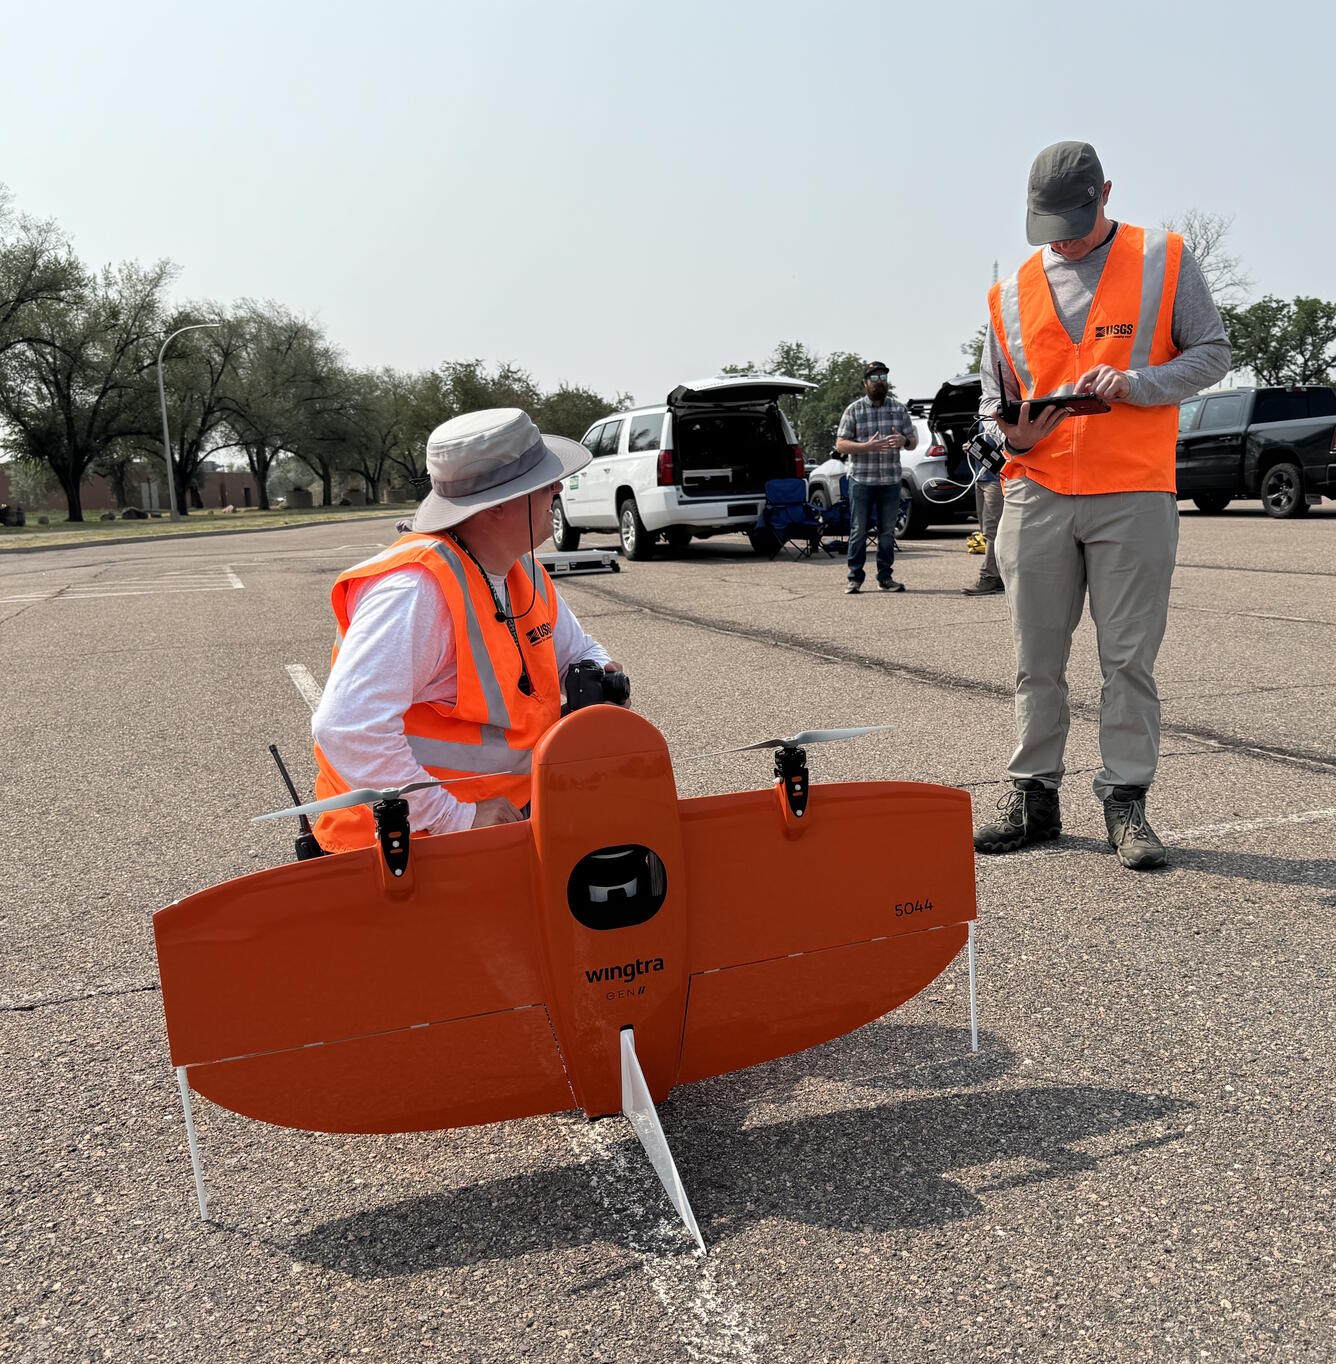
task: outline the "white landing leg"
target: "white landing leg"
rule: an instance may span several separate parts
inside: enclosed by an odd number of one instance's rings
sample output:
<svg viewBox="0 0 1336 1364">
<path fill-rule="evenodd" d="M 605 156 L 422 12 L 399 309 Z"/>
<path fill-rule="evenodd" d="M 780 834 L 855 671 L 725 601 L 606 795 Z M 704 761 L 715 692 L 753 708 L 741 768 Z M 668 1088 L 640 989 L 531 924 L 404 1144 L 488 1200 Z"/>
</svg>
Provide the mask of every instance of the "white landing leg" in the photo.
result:
<svg viewBox="0 0 1336 1364">
<path fill-rule="evenodd" d="M 968 924 L 968 938 L 967 949 L 969 980 L 969 994 L 971 1037 L 971 1052 L 978 1052 L 977 992 L 976 978 L 975 922 L 971 920 Z"/>
<path fill-rule="evenodd" d="M 201 1217 L 208 1221 L 208 1212 L 192 1112 L 189 1087 L 185 1067 L 176 1067 L 176 1073 L 182 1101 L 197 1198 Z"/>
<path fill-rule="evenodd" d="M 681 1182 L 636 1055 L 632 1028 L 628 1027 L 621 1031 L 622 1108 L 647 1154 L 670 1200 L 702 1251 L 705 1247 L 686 1194 Z"/>
</svg>

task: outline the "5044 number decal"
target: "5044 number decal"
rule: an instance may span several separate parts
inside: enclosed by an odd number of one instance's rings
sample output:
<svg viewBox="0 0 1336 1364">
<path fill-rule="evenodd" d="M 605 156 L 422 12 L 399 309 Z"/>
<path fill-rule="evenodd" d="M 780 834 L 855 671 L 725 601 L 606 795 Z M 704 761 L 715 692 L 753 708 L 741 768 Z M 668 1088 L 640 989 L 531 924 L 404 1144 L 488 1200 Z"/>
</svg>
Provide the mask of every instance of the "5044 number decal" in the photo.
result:
<svg viewBox="0 0 1336 1364">
<path fill-rule="evenodd" d="M 934 907 L 931 899 L 923 900 L 918 899 L 895 903 L 895 917 L 904 917 L 918 913 L 930 913 Z"/>
</svg>

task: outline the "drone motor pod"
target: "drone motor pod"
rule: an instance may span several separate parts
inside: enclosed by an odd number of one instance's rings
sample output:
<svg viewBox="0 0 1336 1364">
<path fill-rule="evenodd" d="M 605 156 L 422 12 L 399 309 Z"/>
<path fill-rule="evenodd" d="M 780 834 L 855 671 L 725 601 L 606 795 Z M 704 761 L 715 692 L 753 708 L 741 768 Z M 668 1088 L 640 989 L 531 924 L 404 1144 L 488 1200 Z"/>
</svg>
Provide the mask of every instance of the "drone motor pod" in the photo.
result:
<svg viewBox="0 0 1336 1364">
<path fill-rule="evenodd" d="M 784 744 L 775 750 L 774 774 L 776 788 L 782 795 L 781 811 L 787 831 L 794 837 L 801 830 L 808 799 L 809 779 L 805 749 Z"/>
<path fill-rule="evenodd" d="M 410 847 L 409 807 L 407 801 L 400 798 L 378 800 L 372 807 L 378 841 L 382 856 L 383 879 L 387 889 L 407 889 L 406 883 L 412 883 L 409 874 Z"/>
</svg>

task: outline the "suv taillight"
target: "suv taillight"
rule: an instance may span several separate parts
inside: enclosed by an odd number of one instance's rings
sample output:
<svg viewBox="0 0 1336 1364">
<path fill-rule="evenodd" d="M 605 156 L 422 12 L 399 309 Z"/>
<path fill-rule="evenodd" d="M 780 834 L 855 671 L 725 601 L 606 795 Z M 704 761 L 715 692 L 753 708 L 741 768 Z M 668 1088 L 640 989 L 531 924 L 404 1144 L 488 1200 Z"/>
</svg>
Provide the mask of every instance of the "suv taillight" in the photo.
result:
<svg viewBox="0 0 1336 1364">
<path fill-rule="evenodd" d="M 947 454 L 946 446 L 938 443 L 931 446 L 927 452 L 926 457 L 930 459 L 935 458 L 945 458 Z"/>
<path fill-rule="evenodd" d="M 794 459 L 794 468 L 793 477 L 798 478 L 806 478 L 803 451 L 801 445 L 795 444 L 792 448 Z"/>
<path fill-rule="evenodd" d="M 671 449 L 661 449 L 657 464 L 657 476 L 656 481 L 658 487 L 670 487 L 674 485 L 673 462 L 673 453 Z"/>
</svg>

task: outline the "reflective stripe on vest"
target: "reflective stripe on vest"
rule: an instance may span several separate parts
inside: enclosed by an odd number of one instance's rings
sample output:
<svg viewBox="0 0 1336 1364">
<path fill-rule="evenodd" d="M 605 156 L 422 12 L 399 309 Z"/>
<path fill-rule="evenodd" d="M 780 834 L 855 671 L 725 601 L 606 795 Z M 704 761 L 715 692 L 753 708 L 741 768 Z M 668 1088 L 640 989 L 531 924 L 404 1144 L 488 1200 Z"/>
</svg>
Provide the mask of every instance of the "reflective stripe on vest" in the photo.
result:
<svg viewBox="0 0 1336 1364">
<path fill-rule="evenodd" d="M 450 793 L 468 804 L 503 795 L 518 807 L 528 802 L 533 746 L 560 714 L 560 688 L 553 641 L 558 601 L 546 571 L 527 554 L 512 567 L 505 580 L 512 611 L 519 607 L 514 638 L 505 620 L 498 621 L 490 587 L 479 569 L 446 537 L 409 534 L 383 552 L 343 573 L 333 586 L 331 601 L 339 629 L 332 660 L 349 622 L 348 602 L 350 586 L 411 566 L 429 572 L 439 587 L 454 630 L 457 688 L 455 703 L 414 702 L 404 715 L 404 734 L 415 758 L 431 777 L 471 779 Z M 374 843 L 374 820 L 368 807 L 322 813 L 315 826 L 318 841 L 329 851 L 342 851 Z M 318 799 L 341 793 L 355 784 L 345 780 L 316 745 Z M 522 672 L 527 673 L 533 689 L 527 697 L 518 687 Z"/>
<path fill-rule="evenodd" d="M 1179 353 L 1170 336 L 1183 239 L 1178 234 L 1122 224 L 1111 246 L 1079 344 L 1073 344 L 1055 310 L 1040 251 L 1028 259 L 1014 276 L 989 290 L 991 322 L 1024 398 L 1070 394 L 1081 375 L 1103 363 L 1123 371 L 1163 364 Z M 1006 464 L 1004 478 L 1025 476 L 1061 494 L 1176 490 L 1175 463 L 1178 412 L 1176 403 L 1144 408 L 1115 402 L 1110 413 L 1065 419 L 1048 438 Z"/>
</svg>

